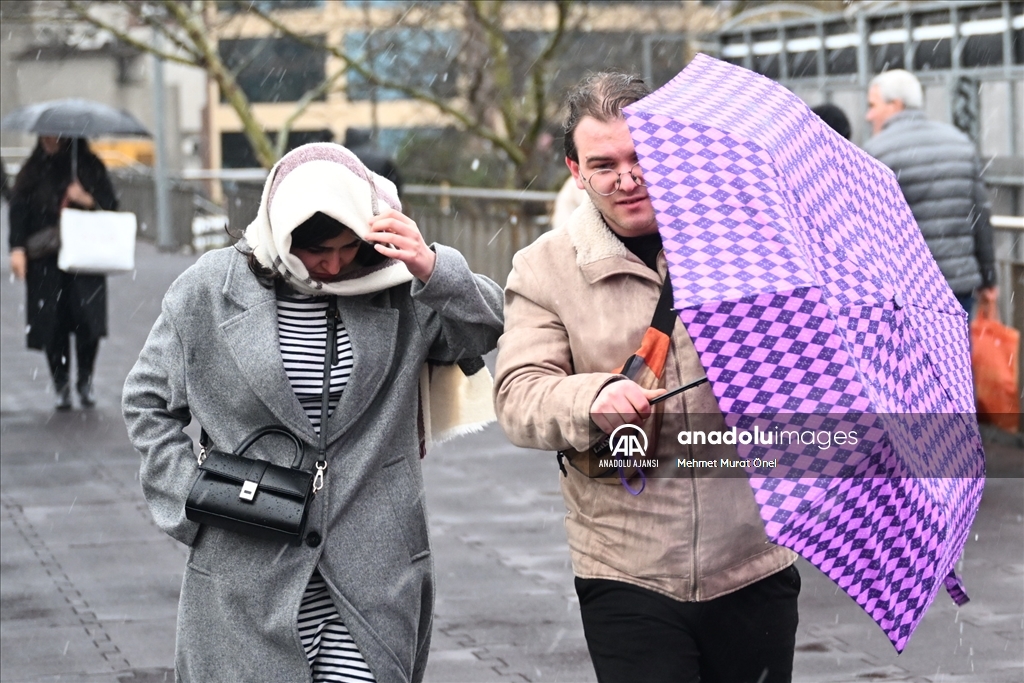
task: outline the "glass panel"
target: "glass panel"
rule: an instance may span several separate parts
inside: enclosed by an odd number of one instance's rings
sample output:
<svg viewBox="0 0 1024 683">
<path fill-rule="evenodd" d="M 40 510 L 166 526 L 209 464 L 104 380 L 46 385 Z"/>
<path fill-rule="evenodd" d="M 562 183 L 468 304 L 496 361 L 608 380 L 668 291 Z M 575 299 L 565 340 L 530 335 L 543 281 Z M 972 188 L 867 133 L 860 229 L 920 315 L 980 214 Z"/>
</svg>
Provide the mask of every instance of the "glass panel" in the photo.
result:
<svg viewBox="0 0 1024 683">
<path fill-rule="evenodd" d="M 831 75 L 848 74 L 854 74 L 858 72 L 856 38 L 856 28 L 844 21 L 825 25 L 826 43 L 826 65 L 827 73 Z"/>
<path fill-rule="evenodd" d="M 221 40 L 218 45 L 219 54 L 226 65 L 235 72 L 237 82 L 251 102 L 293 102 L 299 100 L 305 93 L 321 84 L 326 77 L 324 53 L 289 37 L 265 37 L 258 38 Z M 323 36 L 310 36 L 314 41 L 323 42 Z M 225 101 L 222 93 L 221 102 Z"/>
<path fill-rule="evenodd" d="M 250 144 L 244 133 L 235 132 L 221 133 L 221 144 L 222 168 L 256 168 L 260 165 Z M 313 131 L 293 131 L 289 133 L 287 151 L 311 142 L 328 142 L 333 141 L 333 133 L 329 130 L 315 130 Z M 276 140 L 276 132 L 268 132 L 272 141 Z"/>
<path fill-rule="evenodd" d="M 297 10 L 324 7 L 324 0 L 249 0 L 244 6 L 253 6 L 261 11 L 266 12 L 285 10 Z M 246 11 L 245 7 L 239 5 L 232 0 L 223 0 L 216 3 L 219 11 L 232 14 Z"/>
<path fill-rule="evenodd" d="M 897 44 L 877 45 L 870 46 L 870 67 L 874 73 L 879 73 L 893 69 L 901 69 L 905 68 L 904 61 L 904 43 Z"/>
<path fill-rule="evenodd" d="M 799 26 L 787 29 L 786 33 L 788 69 L 790 78 L 814 77 L 818 75 L 817 58 L 818 50 L 806 48 L 816 45 L 818 40 L 816 27 L 812 25 L 807 26 Z"/>
<path fill-rule="evenodd" d="M 827 69 L 829 74 L 853 74 L 857 73 L 857 50 L 853 47 L 834 50 L 829 50 L 827 54 Z"/>
<path fill-rule="evenodd" d="M 914 62 L 914 69 L 920 71 L 951 68 L 951 45 L 948 39 L 921 41 L 917 46 Z"/>
<path fill-rule="evenodd" d="M 779 64 L 779 54 L 771 54 L 769 55 L 754 55 L 753 70 L 769 78 L 775 79 L 779 78 L 780 73 Z"/>
<path fill-rule="evenodd" d="M 345 37 L 345 50 L 356 58 L 367 62 L 375 73 L 388 80 L 422 90 L 427 90 L 441 99 L 456 96 L 458 72 L 456 58 L 459 52 L 459 34 L 453 30 L 430 30 L 414 28 L 391 28 L 372 32 L 368 35 L 365 31 L 350 32 Z M 348 72 L 348 99 L 352 101 L 369 100 L 375 95 L 378 101 L 408 99 L 402 91 L 373 86 L 359 73 L 351 69 Z"/>
<path fill-rule="evenodd" d="M 951 40 L 946 37 L 922 39 L 917 42 L 914 60 L 914 69 L 919 71 L 951 68 Z M 929 34 L 929 29 L 940 31 L 947 27 L 951 28 L 951 17 L 948 11 L 920 14 L 913 18 L 914 29 L 923 29 L 915 32 L 916 36 L 920 37 L 922 33 Z"/>
<path fill-rule="evenodd" d="M 794 78 L 812 77 L 818 75 L 817 60 L 817 51 L 809 51 L 807 52 L 789 53 L 788 58 L 789 77 Z"/>
<path fill-rule="evenodd" d="M 966 67 L 994 66 L 1003 64 L 1003 33 L 969 36 L 965 40 L 961 57 L 961 66 Z"/>
</svg>

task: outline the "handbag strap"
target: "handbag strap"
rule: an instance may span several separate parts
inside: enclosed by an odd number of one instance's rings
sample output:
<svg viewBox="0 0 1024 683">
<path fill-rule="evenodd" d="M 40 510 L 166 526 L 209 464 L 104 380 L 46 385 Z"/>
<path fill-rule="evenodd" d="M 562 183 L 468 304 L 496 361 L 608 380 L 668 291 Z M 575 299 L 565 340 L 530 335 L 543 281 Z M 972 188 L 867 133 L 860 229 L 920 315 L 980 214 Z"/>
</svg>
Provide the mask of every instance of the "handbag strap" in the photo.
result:
<svg viewBox="0 0 1024 683">
<path fill-rule="evenodd" d="M 317 458 L 313 486 L 314 494 L 323 487 L 324 475 L 327 466 L 326 453 L 326 425 L 328 417 L 331 368 L 339 362 L 337 350 L 337 324 L 339 317 L 336 297 L 331 296 L 326 312 L 326 341 L 324 357 L 323 383 L 321 399 L 321 414 Z M 253 433 L 245 442 L 240 452 L 249 446 L 254 441 L 267 433 L 276 432 L 284 433 L 297 441 L 289 431 L 276 427 L 266 427 Z M 205 429 L 201 427 L 199 464 L 204 461 L 209 444 L 209 437 Z M 297 459 L 301 462 L 302 452 L 299 448 Z M 294 463 L 291 467 L 295 468 L 298 464 Z"/>
<path fill-rule="evenodd" d="M 337 343 L 337 324 L 339 316 L 337 308 L 337 297 L 331 296 L 326 311 L 326 341 L 324 357 L 323 383 L 321 401 L 321 414 L 317 460 L 315 464 L 316 471 L 313 484 L 313 490 L 314 494 L 323 487 L 324 475 L 327 465 L 326 453 L 327 441 L 326 433 L 329 408 L 329 392 L 332 366 L 338 364 Z"/>
<path fill-rule="evenodd" d="M 331 296 L 326 312 L 326 341 L 323 371 L 323 384 L 321 400 L 321 414 L 319 435 L 318 460 L 324 460 L 326 455 L 326 426 L 329 409 L 329 392 L 332 366 L 338 363 L 337 352 L 337 326 L 338 314 L 336 297 Z"/>
</svg>

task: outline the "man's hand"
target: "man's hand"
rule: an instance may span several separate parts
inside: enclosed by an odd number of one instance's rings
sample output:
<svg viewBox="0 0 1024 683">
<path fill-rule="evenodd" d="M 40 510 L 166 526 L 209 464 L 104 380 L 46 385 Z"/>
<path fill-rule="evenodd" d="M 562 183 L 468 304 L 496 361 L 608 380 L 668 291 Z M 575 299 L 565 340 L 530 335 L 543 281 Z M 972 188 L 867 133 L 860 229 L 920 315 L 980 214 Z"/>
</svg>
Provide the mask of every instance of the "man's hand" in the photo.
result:
<svg viewBox="0 0 1024 683">
<path fill-rule="evenodd" d="M 665 393 L 665 389 L 645 389 L 631 380 L 626 379 L 613 382 L 607 385 L 600 391 L 591 408 L 591 418 L 603 432 L 609 434 L 616 428 L 624 424 L 642 425 L 651 413 L 650 400 Z"/>
<path fill-rule="evenodd" d="M 26 275 L 27 267 L 27 259 L 25 250 L 22 248 L 16 248 L 11 250 L 10 255 L 10 265 L 11 271 L 18 280 L 24 280 Z"/>
<path fill-rule="evenodd" d="M 987 304 L 997 302 L 999 292 L 998 287 L 993 286 L 986 288 L 981 288 L 977 290 L 977 297 L 980 304 Z"/>
</svg>

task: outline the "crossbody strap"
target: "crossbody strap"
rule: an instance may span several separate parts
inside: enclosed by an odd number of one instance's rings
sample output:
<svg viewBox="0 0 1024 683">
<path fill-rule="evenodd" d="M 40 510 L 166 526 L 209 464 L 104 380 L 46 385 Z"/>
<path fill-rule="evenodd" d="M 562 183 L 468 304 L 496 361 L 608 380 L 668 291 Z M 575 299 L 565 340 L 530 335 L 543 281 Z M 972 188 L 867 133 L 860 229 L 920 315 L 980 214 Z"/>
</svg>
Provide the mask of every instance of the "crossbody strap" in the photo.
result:
<svg viewBox="0 0 1024 683">
<path fill-rule="evenodd" d="M 314 493 L 323 488 L 324 474 L 327 465 L 326 454 L 326 426 L 328 417 L 331 368 L 339 362 L 337 350 L 337 323 L 339 316 L 336 297 L 331 296 L 326 312 L 326 340 L 324 358 L 323 383 L 321 401 L 321 415 L 318 447 L 313 486 Z M 210 441 L 205 428 L 201 428 L 200 441 L 200 453 L 198 459 L 200 466 L 205 459 Z M 292 464 L 293 469 L 300 466 L 302 454 L 300 449 L 297 457 L 297 461 Z"/>
<path fill-rule="evenodd" d="M 654 328 L 670 336 L 679 317 L 673 309 L 673 299 L 672 284 L 670 275 L 666 272 L 659 299 L 657 303 L 650 327 Z"/>
<path fill-rule="evenodd" d="M 673 329 L 678 319 L 676 312 L 672 308 L 674 302 L 670 275 L 666 274 L 651 322 L 649 327 L 657 330 L 671 338 Z M 622 374 L 631 379 L 635 378 L 645 360 L 638 355 L 632 355 L 622 367 Z"/>
<path fill-rule="evenodd" d="M 326 431 L 329 409 L 329 392 L 332 366 L 337 364 L 338 360 L 337 347 L 337 328 L 338 314 L 336 297 L 331 295 L 326 312 L 326 341 L 324 357 L 324 365 L 318 452 L 315 465 L 316 471 L 313 484 L 313 494 L 323 488 L 324 475 L 327 465 L 326 453 L 327 441 Z"/>
</svg>

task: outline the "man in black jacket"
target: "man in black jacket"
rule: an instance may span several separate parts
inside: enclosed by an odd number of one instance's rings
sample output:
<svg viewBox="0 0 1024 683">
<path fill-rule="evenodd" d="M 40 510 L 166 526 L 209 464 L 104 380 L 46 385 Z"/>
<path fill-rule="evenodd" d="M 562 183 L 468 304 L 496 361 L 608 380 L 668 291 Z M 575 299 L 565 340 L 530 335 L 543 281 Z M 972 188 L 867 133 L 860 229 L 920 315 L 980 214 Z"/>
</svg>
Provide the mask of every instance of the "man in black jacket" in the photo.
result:
<svg viewBox="0 0 1024 683">
<path fill-rule="evenodd" d="M 981 175 L 981 164 L 974 144 L 966 135 L 951 125 L 928 120 L 921 108 L 923 103 L 923 89 L 915 75 L 903 70 L 891 70 L 876 76 L 869 86 L 867 121 L 872 124 L 874 136 L 864 145 L 864 150 L 893 170 L 927 244 L 954 294 L 968 313 L 972 312 L 975 292 L 982 301 L 995 300 L 998 296 L 989 203 Z"/>
</svg>

